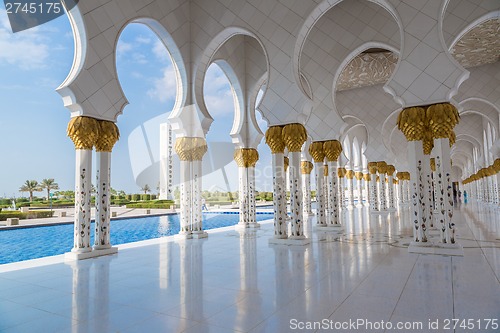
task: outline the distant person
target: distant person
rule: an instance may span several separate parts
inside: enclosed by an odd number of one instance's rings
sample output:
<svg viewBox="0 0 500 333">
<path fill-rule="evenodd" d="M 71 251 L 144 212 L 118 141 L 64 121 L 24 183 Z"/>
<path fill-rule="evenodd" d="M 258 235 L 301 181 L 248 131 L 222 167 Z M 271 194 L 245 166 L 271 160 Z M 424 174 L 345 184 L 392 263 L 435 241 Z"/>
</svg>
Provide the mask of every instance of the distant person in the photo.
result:
<svg viewBox="0 0 500 333">
<path fill-rule="evenodd" d="M 462 192 L 460 191 L 458 191 L 458 201 L 461 203 Z"/>
<path fill-rule="evenodd" d="M 208 207 L 206 206 L 206 202 L 205 198 L 202 198 L 202 211 L 208 211 Z"/>
<path fill-rule="evenodd" d="M 467 203 L 468 201 L 468 195 L 466 191 L 465 190 L 463 196 L 464 194 L 464 203 Z"/>
<path fill-rule="evenodd" d="M 453 190 L 453 199 L 454 203 L 457 203 L 457 192 L 454 188 Z"/>
</svg>

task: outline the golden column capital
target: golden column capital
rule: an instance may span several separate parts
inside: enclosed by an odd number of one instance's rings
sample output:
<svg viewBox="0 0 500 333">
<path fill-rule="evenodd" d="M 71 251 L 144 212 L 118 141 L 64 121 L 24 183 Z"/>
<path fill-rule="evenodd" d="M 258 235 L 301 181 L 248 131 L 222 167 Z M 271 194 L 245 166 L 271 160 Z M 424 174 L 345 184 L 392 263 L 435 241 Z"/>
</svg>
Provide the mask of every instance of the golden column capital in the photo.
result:
<svg viewBox="0 0 500 333">
<path fill-rule="evenodd" d="M 430 161 L 430 166 L 432 171 L 435 172 L 436 170 L 435 158 L 431 158 Z"/>
<path fill-rule="evenodd" d="M 311 174 L 312 171 L 314 166 L 312 162 L 308 161 L 302 161 L 301 164 L 301 173 L 304 174 Z"/>
<path fill-rule="evenodd" d="M 175 150 L 179 157 L 181 161 L 201 161 L 208 148 L 206 142 L 204 138 L 196 137 L 181 137 L 176 139 L 175 146 Z"/>
<path fill-rule="evenodd" d="M 376 174 L 378 170 L 377 167 L 377 162 L 369 162 L 368 165 L 369 173 L 372 174 Z"/>
<path fill-rule="evenodd" d="M 363 175 L 363 179 L 368 182 L 372 179 L 370 179 L 370 174 L 368 173 L 364 174 Z"/>
<path fill-rule="evenodd" d="M 387 165 L 387 167 L 386 172 L 388 176 L 392 176 L 394 174 L 395 170 L 395 166 L 393 165 Z"/>
<path fill-rule="evenodd" d="M 84 116 L 78 116 L 71 119 L 68 124 L 67 129 L 67 135 L 73 142 L 75 146 L 75 149 L 84 150 L 92 150 L 94 146 L 99 138 L 100 132 L 100 128 L 99 121 L 93 118 Z"/>
<path fill-rule="evenodd" d="M 99 121 L 100 131 L 99 136 L 95 144 L 96 150 L 98 152 L 111 152 L 115 144 L 119 139 L 120 135 L 119 130 L 117 126 L 114 122 L 101 120 Z"/>
<path fill-rule="evenodd" d="M 354 178 L 354 171 L 352 170 L 347 170 L 345 177 L 350 180 Z"/>
<path fill-rule="evenodd" d="M 289 158 L 285 156 L 284 159 L 284 167 L 285 173 L 288 169 L 289 165 Z"/>
<path fill-rule="evenodd" d="M 234 154 L 234 159 L 239 167 L 249 168 L 250 167 L 255 167 L 256 163 L 259 159 L 259 155 L 257 149 L 251 148 L 238 148 L 240 149 L 235 149 Z"/>
<path fill-rule="evenodd" d="M 449 140 L 450 148 L 455 144 L 456 140 L 456 132 L 455 134 L 454 130 L 452 130 L 450 131 Z"/>
<path fill-rule="evenodd" d="M 342 151 L 342 147 L 340 142 L 337 140 L 328 140 L 330 141 L 325 141 L 323 144 L 323 149 L 325 153 L 326 158 L 331 162 L 333 161 L 337 161 Z"/>
<path fill-rule="evenodd" d="M 301 152 L 303 145 L 307 139 L 307 132 L 305 128 L 302 124 L 295 123 L 293 124 L 289 124 L 284 126 L 282 130 L 282 138 L 289 152 Z"/>
<path fill-rule="evenodd" d="M 358 181 L 361 181 L 359 180 L 363 179 L 363 173 L 361 172 L 355 172 L 355 176 Z"/>
<path fill-rule="evenodd" d="M 450 133 L 453 129 L 460 119 L 457 108 L 450 103 L 436 103 L 438 104 L 429 105 L 426 110 L 426 116 L 428 120 L 429 128 L 432 132 L 432 134 L 435 139 L 446 138 L 450 138 Z"/>
<path fill-rule="evenodd" d="M 283 141 L 282 134 L 282 127 L 280 126 L 272 126 L 270 127 L 269 127 L 265 134 L 265 136 L 266 144 L 270 147 L 272 154 L 283 153 L 284 153 L 285 147 L 285 142 Z"/>
<path fill-rule="evenodd" d="M 309 152 L 313 159 L 315 163 L 320 163 L 324 162 L 325 156 L 325 154 L 323 146 L 323 142 L 315 141 L 317 142 L 312 142 L 309 147 Z"/>
<path fill-rule="evenodd" d="M 338 177 L 342 178 L 346 176 L 347 172 L 347 170 L 345 168 L 341 167 L 339 168 L 338 169 Z"/>
<path fill-rule="evenodd" d="M 430 155 L 434 146 L 434 140 L 431 130 L 426 127 L 424 130 L 422 144 L 423 142 L 423 151 L 424 155 Z"/>
<path fill-rule="evenodd" d="M 500 159 L 496 159 L 493 164 L 493 166 L 495 169 L 495 170 L 497 173 L 500 172 Z"/>
<path fill-rule="evenodd" d="M 407 141 L 422 141 L 426 123 L 426 110 L 422 107 L 409 107 L 402 110 L 399 115 L 397 123 L 398 127 L 406 137 Z"/>
<path fill-rule="evenodd" d="M 325 164 L 324 167 L 324 177 L 328 177 L 329 173 L 329 170 L 328 165 Z"/>
<path fill-rule="evenodd" d="M 377 162 L 377 167 L 379 174 L 385 174 L 387 171 L 387 163 L 384 161 L 379 161 L 381 162 Z"/>
<path fill-rule="evenodd" d="M 380 177 L 381 176 L 377 175 L 376 180 L 376 182 L 380 182 Z"/>
</svg>

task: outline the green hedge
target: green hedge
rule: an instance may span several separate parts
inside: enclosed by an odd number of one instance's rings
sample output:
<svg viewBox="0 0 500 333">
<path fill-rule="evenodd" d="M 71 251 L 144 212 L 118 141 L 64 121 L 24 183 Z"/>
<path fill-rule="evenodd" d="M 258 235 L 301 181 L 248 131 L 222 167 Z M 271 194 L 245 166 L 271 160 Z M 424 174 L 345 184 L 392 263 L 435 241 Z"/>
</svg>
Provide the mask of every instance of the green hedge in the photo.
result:
<svg viewBox="0 0 500 333">
<path fill-rule="evenodd" d="M 18 211 L 6 211 L 4 212 L 0 212 L 0 221 L 6 221 L 8 217 L 9 218 L 29 219 L 42 218 L 46 218 L 51 217 L 53 216 L 53 212 L 49 211 L 30 211 L 27 213 L 22 213 Z"/>
<path fill-rule="evenodd" d="M 157 201 L 143 202 L 136 202 L 130 203 L 125 206 L 128 208 L 133 208 L 158 209 L 170 209 L 170 205 L 175 205 L 173 200 L 158 200 Z"/>
</svg>

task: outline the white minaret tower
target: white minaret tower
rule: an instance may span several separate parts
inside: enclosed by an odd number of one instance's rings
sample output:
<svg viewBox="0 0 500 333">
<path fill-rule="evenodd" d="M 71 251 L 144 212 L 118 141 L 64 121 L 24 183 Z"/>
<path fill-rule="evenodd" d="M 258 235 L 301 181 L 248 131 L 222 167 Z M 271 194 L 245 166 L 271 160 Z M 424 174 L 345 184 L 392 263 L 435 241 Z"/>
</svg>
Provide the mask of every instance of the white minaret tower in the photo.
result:
<svg viewBox="0 0 500 333">
<path fill-rule="evenodd" d="M 159 200 L 174 200 L 172 191 L 173 171 L 173 162 L 172 158 L 173 148 L 173 135 L 171 125 L 168 123 L 161 123 L 160 126 L 160 191 Z"/>
</svg>

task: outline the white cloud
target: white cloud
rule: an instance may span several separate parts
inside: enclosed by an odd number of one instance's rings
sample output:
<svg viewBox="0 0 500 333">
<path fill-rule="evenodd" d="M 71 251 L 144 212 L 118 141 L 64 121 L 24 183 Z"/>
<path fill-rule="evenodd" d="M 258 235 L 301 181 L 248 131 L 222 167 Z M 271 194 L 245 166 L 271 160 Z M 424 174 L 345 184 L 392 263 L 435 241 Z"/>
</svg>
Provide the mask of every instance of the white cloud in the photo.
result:
<svg viewBox="0 0 500 333">
<path fill-rule="evenodd" d="M 47 38 L 42 34 L 40 29 L 34 28 L 13 34 L 11 30 L 7 15 L 5 10 L 0 10 L 0 65 L 5 64 L 17 66 L 25 70 L 40 68 L 45 67 L 49 54 L 49 47 L 47 43 Z"/>
<path fill-rule="evenodd" d="M 133 49 L 133 45 L 130 43 L 125 42 L 121 40 L 119 40 L 117 45 L 116 54 L 117 52 L 117 57 L 120 57 L 124 55 L 125 53 L 129 52 Z"/>
<path fill-rule="evenodd" d="M 175 99 L 176 95 L 176 81 L 175 74 L 172 64 L 163 69 L 163 75 L 161 78 L 157 78 L 153 80 L 153 88 L 147 91 L 147 93 L 150 98 L 158 100 L 161 102 L 166 102 L 170 100 Z"/>
<path fill-rule="evenodd" d="M 214 64 L 209 67 L 205 76 L 204 89 L 204 95 L 205 103 L 210 114 L 213 116 L 229 115 L 234 113 L 234 106 L 233 97 L 229 81 L 222 70 L 216 65 Z"/>
<path fill-rule="evenodd" d="M 168 51 L 163 43 L 158 39 L 157 39 L 154 44 L 152 50 L 153 54 L 155 55 L 157 59 L 163 62 L 167 62 L 166 61 L 170 62 L 170 57 Z"/>
<path fill-rule="evenodd" d="M 151 42 L 151 38 L 146 37 L 142 36 L 137 36 L 135 40 L 137 43 L 142 44 L 150 44 Z"/>
</svg>

